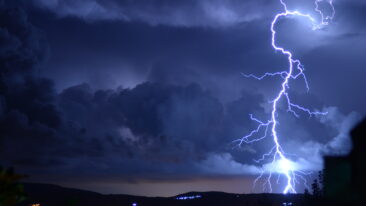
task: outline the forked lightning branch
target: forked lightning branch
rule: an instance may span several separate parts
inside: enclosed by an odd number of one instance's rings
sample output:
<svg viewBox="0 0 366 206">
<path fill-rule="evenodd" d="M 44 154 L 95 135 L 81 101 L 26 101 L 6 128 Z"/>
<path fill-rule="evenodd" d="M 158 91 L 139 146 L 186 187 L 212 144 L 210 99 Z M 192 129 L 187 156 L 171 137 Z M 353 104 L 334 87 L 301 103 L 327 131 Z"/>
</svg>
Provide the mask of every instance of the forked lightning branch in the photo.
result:
<svg viewBox="0 0 366 206">
<path fill-rule="evenodd" d="M 309 174 L 296 168 L 294 163 L 288 156 L 281 145 L 281 142 L 286 141 L 286 136 L 278 135 L 278 127 L 279 123 L 278 118 L 279 102 L 284 99 L 287 104 L 287 111 L 298 117 L 300 112 L 305 113 L 310 116 L 319 115 L 326 115 L 326 112 L 313 111 L 298 104 L 292 101 L 289 95 L 290 86 L 288 82 L 302 79 L 305 83 L 307 90 L 309 90 L 309 86 L 304 72 L 304 68 L 299 59 L 295 59 L 293 53 L 277 44 L 277 38 L 276 26 L 279 21 L 288 17 L 304 18 L 311 23 L 314 30 L 320 29 L 329 24 L 335 16 L 335 12 L 333 4 L 333 0 L 315 0 L 314 5 L 314 10 L 318 13 L 320 17 L 316 18 L 308 14 L 295 10 L 290 10 L 284 0 L 280 0 L 280 3 L 283 7 L 283 12 L 276 14 L 271 23 L 270 32 L 271 30 L 271 42 L 274 50 L 281 53 L 287 58 L 288 64 L 287 70 L 273 73 L 268 73 L 258 76 L 254 74 L 243 74 L 243 76 L 259 80 L 263 80 L 267 77 L 277 77 L 282 79 L 279 90 L 274 99 L 270 102 L 271 106 L 271 110 L 269 119 L 264 121 L 256 118 L 251 114 L 249 118 L 259 125 L 244 137 L 233 141 L 239 145 L 258 142 L 270 136 L 273 140 L 273 145 L 272 149 L 263 155 L 257 162 L 263 164 L 271 164 L 272 168 L 276 168 L 277 180 L 282 176 L 286 178 L 286 184 L 283 189 L 283 193 L 296 193 L 296 185 L 301 182 L 307 186 L 305 175 Z M 263 189 L 272 192 L 272 188 L 273 170 L 263 167 L 262 174 L 255 179 L 254 187 L 258 180 L 264 178 Z M 328 15 L 323 13 L 319 3 L 327 3 L 331 9 Z"/>
</svg>

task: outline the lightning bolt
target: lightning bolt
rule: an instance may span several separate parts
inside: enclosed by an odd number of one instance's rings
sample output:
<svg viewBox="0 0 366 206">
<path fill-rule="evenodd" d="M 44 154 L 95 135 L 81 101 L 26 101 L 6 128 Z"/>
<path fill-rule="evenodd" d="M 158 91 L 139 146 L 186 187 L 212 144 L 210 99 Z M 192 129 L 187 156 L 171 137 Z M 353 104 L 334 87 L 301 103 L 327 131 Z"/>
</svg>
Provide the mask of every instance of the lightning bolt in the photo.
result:
<svg viewBox="0 0 366 206">
<path fill-rule="evenodd" d="M 296 193 L 296 184 L 298 184 L 300 178 L 304 183 L 307 188 L 308 187 L 305 176 L 310 174 L 296 168 L 296 166 L 294 162 L 290 160 L 289 154 L 285 153 L 281 145 L 277 129 L 279 123 L 277 118 L 280 100 L 284 99 L 287 104 L 287 111 L 299 118 L 298 112 L 302 112 L 308 114 L 310 117 L 316 115 L 326 115 L 326 112 L 313 111 L 292 102 L 288 93 L 290 81 L 302 78 L 308 91 L 310 89 L 304 72 L 304 68 L 300 61 L 300 60 L 294 58 L 292 52 L 282 47 L 277 45 L 276 40 L 277 33 L 275 27 L 279 20 L 290 16 L 295 17 L 304 18 L 309 21 L 312 25 L 313 30 L 320 29 L 329 24 L 335 16 L 335 10 L 333 4 L 333 0 L 315 0 L 315 10 L 320 16 L 320 24 L 310 15 L 294 10 L 289 10 L 287 5 L 284 0 L 280 0 L 280 2 L 283 7 L 284 11 L 275 15 L 274 19 L 272 20 L 270 29 L 272 34 L 271 39 L 271 44 L 275 51 L 280 52 L 287 57 L 288 65 L 289 65 L 287 70 L 273 73 L 266 73 L 260 77 L 253 74 L 241 74 L 245 77 L 252 78 L 259 80 L 262 80 L 267 77 L 279 76 L 283 80 L 281 84 L 280 90 L 272 102 L 270 102 L 272 107 L 270 119 L 266 121 L 259 120 L 250 113 L 250 119 L 259 125 L 247 135 L 234 141 L 240 147 L 243 143 L 248 144 L 260 141 L 267 137 L 270 131 L 274 145 L 270 151 L 266 153 L 258 160 L 255 161 L 259 163 L 269 159 L 272 167 L 278 175 L 277 182 L 278 183 L 282 175 L 286 178 L 286 185 L 283 191 L 284 194 L 289 193 Z M 254 187 L 259 179 L 264 178 L 266 172 L 268 175 L 263 186 L 264 191 L 267 187 L 270 193 L 272 189 L 271 181 L 273 169 L 262 167 L 263 169 L 262 173 L 254 180 Z M 321 11 L 319 3 L 323 2 L 328 3 L 332 11 L 330 15 L 326 15 Z"/>
</svg>

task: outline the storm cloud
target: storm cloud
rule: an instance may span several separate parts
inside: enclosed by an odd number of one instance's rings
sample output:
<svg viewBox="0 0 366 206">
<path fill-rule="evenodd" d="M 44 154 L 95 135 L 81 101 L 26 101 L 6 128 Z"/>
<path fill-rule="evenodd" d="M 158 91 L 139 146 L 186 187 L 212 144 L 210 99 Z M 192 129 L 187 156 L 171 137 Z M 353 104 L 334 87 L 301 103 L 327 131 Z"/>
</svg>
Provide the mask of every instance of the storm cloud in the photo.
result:
<svg viewBox="0 0 366 206">
<path fill-rule="evenodd" d="M 274 87 L 280 80 L 275 78 L 259 81 L 243 78 L 241 73 L 261 74 L 267 71 L 280 71 L 286 66 L 286 59 L 271 49 L 269 31 L 270 17 L 280 8 L 276 1 L 99 1 L 95 0 L 65 1 L 51 1 L 35 0 L 31 2 L 15 1 L 1 1 L 0 22 L 0 159 L 2 165 L 13 166 L 40 181 L 61 182 L 60 176 L 77 180 L 80 175 L 87 179 L 115 178 L 125 182 L 154 181 L 173 181 L 206 177 L 227 178 L 242 176 L 251 178 L 263 170 L 254 160 L 272 147 L 271 138 L 266 138 L 262 144 L 250 144 L 239 147 L 232 142 L 251 131 L 257 125 L 249 119 L 249 113 L 264 121 L 269 115 L 269 104 L 278 88 Z M 365 94 L 359 89 L 365 87 L 364 74 L 366 40 L 364 23 L 359 20 L 365 17 L 366 6 L 363 1 L 343 1 L 335 2 L 337 16 L 330 29 L 312 31 L 307 23 L 293 28 L 295 20 L 291 19 L 280 25 L 279 30 L 281 44 L 290 46 L 305 65 L 311 90 L 307 93 L 302 82 L 291 85 L 294 89 L 290 94 L 295 102 L 320 111 L 327 111 L 329 115 L 322 117 L 310 117 L 303 113 L 299 119 L 287 112 L 284 104 L 279 113 L 282 123 L 279 130 L 285 151 L 296 154 L 293 159 L 301 169 L 312 171 L 322 169 L 322 156 L 346 154 L 352 146 L 348 136 L 349 132 L 365 113 Z M 302 42 L 297 41 L 299 34 L 304 36 Z M 309 1 L 304 8 L 311 8 Z M 289 28 L 293 29 L 291 34 L 287 32 Z"/>
</svg>

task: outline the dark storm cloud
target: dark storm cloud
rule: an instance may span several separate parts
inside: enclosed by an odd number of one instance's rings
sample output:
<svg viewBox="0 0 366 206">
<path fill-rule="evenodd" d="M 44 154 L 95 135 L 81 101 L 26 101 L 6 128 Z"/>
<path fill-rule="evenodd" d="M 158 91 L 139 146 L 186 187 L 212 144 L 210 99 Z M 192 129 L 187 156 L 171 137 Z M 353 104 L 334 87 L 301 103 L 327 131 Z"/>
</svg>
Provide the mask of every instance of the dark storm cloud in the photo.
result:
<svg viewBox="0 0 366 206">
<path fill-rule="evenodd" d="M 252 21 L 244 24 L 237 24 L 233 27 L 221 29 L 210 28 L 203 29 L 199 27 L 191 28 L 181 28 L 165 26 L 152 27 L 146 24 L 128 23 L 120 21 L 86 23 L 82 20 L 73 18 L 54 18 L 47 13 L 31 16 L 37 25 L 44 28 L 51 45 L 51 58 L 41 71 L 45 75 L 55 80 L 56 87 L 59 91 L 66 87 L 84 82 L 88 82 L 93 88 L 115 88 L 121 85 L 125 87 L 132 87 L 148 79 L 178 84 L 183 83 L 199 82 L 204 87 L 216 87 L 213 92 L 220 92 L 219 97 L 223 96 L 227 99 L 233 100 L 233 96 L 238 96 L 243 88 L 256 87 L 266 93 L 271 82 L 261 83 L 260 87 L 256 82 L 246 82 L 239 86 L 229 85 L 234 79 L 239 82 L 240 72 L 260 74 L 266 71 L 277 71 L 286 66 L 281 55 L 274 53 L 269 44 L 270 38 L 268 29 L 269 20 Z M 338 2 L 337 7 L 337 16 L 336 23 L 329 28 L 337 30 L 311 31 L 307 25 L 298 28 L 294 35 L 285 32 L 294 25 L 294 23 L 282 29 L 279 36 L 281 39 L 288 38 L 288 41 L 283 42 L 285 46 L 291 45 L 298 57 L 319 55 L 318 49 L 322 47 L 329 48 L 340 41 L 336 39 L 349 35 L 362 34 L 361 27 L 354 27 L 354 29 L 346 29 L 346 33 L 340 33 L 340 29 L 349 23 L 362 18 L 353 18 L 354 8 L 348 8 L 344 2 Z M 313 66 L 312 62 L 303 62 L 308 69 L 310 82 L 319 77 L 316 73 L 320 64 Z M 343 46 L 339 44 L 332 52 L 340 50 Z M 297 41 L 298 36 L 302 36 L 302 41 Z M 321 67 L 328 67 L 325 61 Z M 319 89 L 311 85 L 315 92 Z M 333 105 L 332 101 L 328 101 L 327 105 Z M 354 53 L 362 53 L 362 49 Z M 330 54 L 326 50 L 324 54 Z M 358 26 L 364 25 L 360 22 Z M 349 109 L 345 112 L 353 111 Z"/>
<path fill-rule="evenodd" d="M 267 34 L 265 25 L 256 26 L 258 22 L 240 25 L 236 27 L 216 30 L 212 28 L 205 29 L 201 28 L 174 28 L 166 26 L 153 27 L 145 24 L 135 24 L 120 22 L 97 22 L 93 24 L 88 24 L 81 20 L 72 18 L 56 19 L 45 14 L 39 14 L 31 17 L 39 26 L 44 28 L 50 42 L 51 54 L 49 61 L 41 72 L 55 80 L 57 88 L 62 89 L 69 86 L 77 84 L 81 81 L 90 83 L 93 88 L 115 88 L 119 86 L 132 87 L 142 82 L 147 78 L 151 80 L 168 81 L 175 84 L 197 82 L 210 76 L 223 75 L 238 75 L 245 67 L 254 68 L 256 63 L 247 59 L 253 59 L 257 56 L 266 57 L 271 57 L 273 53 L 266 41 Z M 271 68 L 269 61 L 261 61 L 259 67 Z M 254 38 L 263 39 L 257 42 L 249 41 Z M 262 47 L 269 48 L 262 52 L 258 49 Z M 262 31 L 260 36 L 258 30 Z"/>
<path fill-rule="evenodd" d="M 42 8 L 48 9 L 60 16 L 74 16 L 82 18 L 88 21 L 101 20 L 120 20 L 132 22 L 145 22 L 152 25 L 193 26 L 226 26 L 235 24 L 241 22 L 245 22 L 260 18 L 268 12 L 270 7 L 273 6 L 273 2 L 268 0 L 252 1 L 241 1 L 237 0 L 223 1 L 218 0 L 210 1 L 193 1 L 195 0 L 181 1 L 158 0 L 150 1 L 135 1 L 127 0 L 119 1 L 80 0 L 76 1 L 60 0 L 55 1 L 39 0 L 33 0 L 34 4 Z"/>
<path fill-rule="evenodd" d="M 4 42 L 6 46 L 1 48 L 0 57 L 1 76 L 0 83 L 1 114 L 0 118 L 1 122 L 2 158 L 8 159 L 12 159 L 16 161 L 21 161 L 17 155 L 18 151 L 14 150 L 13 143 L 17 142 L 21 144 L 20 148 L 23 153 L 24 157 L 41 155 L 39 151 L 45 148 L 37 150 L 35 142 L 46 142 L 51 141 L 55 133 L 55 129 L 60 125 L 60 121 L 59 114 L 54 104 L 55 96 L 52 86 L 53 85 L 51 80 L 40 78 L 34 76 L 34 67 L 45 57 L 46 47 L 43 40 L 36 29 L 28 22 L 26 13 L 21 9 L 1 7 L 0 34 L 0 42 Z M 32 164 L 32 162 L 23 161 L 24 164 Z M 29 149 L 28 144 L 34 146 Z M 39 161 L 36 157 L 32 161 Z"/>
<path fill-rule="evenodd" d="M 213 97 L 204 91 L 197 85 L 192 84 L 186 87 L 182 87 L 163 85 L 156 83 L 143 83 L 132 89 L 122 89 L 119 91 L 102 91 L 92 92 L 87 85 L 82 85 L 69 88 L 64 91 L 60 94 L 60 106 L 66 118 L 75 122 L 75 127 L 84 128 L 84 135 L 89 136 L 94 136 L 103 140 L 108 133 L 116 142 L 121 141 L 126 141 L 148 149 L 156 150 L 169 144 L 172 148 L 167 147 L 168 151 L 163 151 L 169 153 L 174 153 L 174 149 L 179 154 L 174 158 L 185 157 L 188 155 L 200 154 L 199 148 L 195 148 L 199 144 L 187 145 L 195 151 L 187 151 L 187 155 L 181 155 L 180 152 L 185 152 L 181 144 L 197 141 L 205 136 L 210 137 L 212 136 L 223 114 L 222 105 Z M 214 141 L 210 141 L 201 147 L 202 153 L 206 153 L 207 149 L 212 150 Z M 136 149 L 137 154 L 140 151 Z"/>
<path fill-rule="evenodd" d="M 142 173 L 162 173 L 166 170 L 172 170 L 178 173 L 191 173 L 194 169 L 177 169 L 205 157 L 210 151 L 214 151 L 218 144 L 214 138 L 214 132 L 219 126 L 222 114 L 223 116 L 222 106 L 217 100 L 203 90 L 197 85 L 190 85 L 186 87 L 171 86 L 154 83 L 144 83 L 133 89 L 122 89 L 118 91 L 102 91 L 92 92 L 87 85 L 76 86 L 62 91 L 60 105 L 67 119 L 75 123 L 73 127 L 82 128 L 84 139 L 95 138 L 105 149 L 103 153 L 104 161 L 111 163 L 107 167 L 114 168 L 113 171 L 123 174 Z M 157 164 L 152 165 L 152 161 Z"/>
<path fill-rule="evenodd" d="M 60 167 L 64 173 L 75 171 L 100 171 L 102 165 L 116 169 L 115 172 L 122 173 L 150 172 L 159 173 L 174 171 L 180 174 L 201 172 L 195 162 L 205 160 L 210 153 L 214 153 L 217 147 L 223 143 L 221 139 L 217 139 L 215 133 L 220 130 L 223 119 L 223 106 L 216 98 L 196 84 L 191 84 L 187 86 L 173 86 L 168 84 L 150 83 L 143 83 L 132 89 L 103 90 L 93 91 L 88 85 L 84 84 L 68 88 L 58 94 L 54 91 L 52 81 L 37 77 L 34 69 L 43 55 L 44 50 L 38 49 L 42 39 L 27 20 L 23 10 L 16 8 L 7 8 L 2 11 L 3 19 L 11 18 L 13 23 L 9 26 L 6 22 L 1 25 L 4 42 L 8 43 L 1 55 L 2 71 L 2 105 L 1 122 L 2 146 L 1 155 L 3 163 L 20 167 L 29 172 L 46 173 L 57 172 Z M 229 160 L 230 156 L 225 155 L 224 160 Z M 7 41 L 13 38 L 17 41 Z M 156 162 L 153 167 L 150 162 Z M 89 161 L 82 161 L 85 157 Z"/>
<path fill-rule="evenodd" d="M 270 0 L 248 0 L 244 1 L 236 0 L 223 1 L 219 0 L 211 0 L 195 1 L 191 0 L 181 1 L 157 0 L 148 1 L 114 0 L 110 1 L 90 0 L 79 0 L 75 1 L 67 0 L 56 0 L 52 1 L 44 0 L 32 0 L 33 4 L 37 7 L 51 11 L 61 17 L 74 16 L 89 21 L 110 20 L 114 20 L 130 22 L 143 22 L 152 25 L 162 25 L 190 27 L 213 27 L 230 26 L 245 22 L 272 17 L 275 12 L 281 9 L 279 2 Z M 294 10 L 299 10 L 305 13 L 317 14 L 314 11 L 314 0 L 287 0 L 288 8 Z M 332 2 L 335 4 L 337 11 L 343 11 L 339 8 L 350 6 L 355 8 L 353 13 L 357 15 L 360 6 L 365 6 L 363 0 L 340 0 Z M 327 4 L 321 1 L 320 5 L 325 11 L 329 11 Z"/>
</svg>

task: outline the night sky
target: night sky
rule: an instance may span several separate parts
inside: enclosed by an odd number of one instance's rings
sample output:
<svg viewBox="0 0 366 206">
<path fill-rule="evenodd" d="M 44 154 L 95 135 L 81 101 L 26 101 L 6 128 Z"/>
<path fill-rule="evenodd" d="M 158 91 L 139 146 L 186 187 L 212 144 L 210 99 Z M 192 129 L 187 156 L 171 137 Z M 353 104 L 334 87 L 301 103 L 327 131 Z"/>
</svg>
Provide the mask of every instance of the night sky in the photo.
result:
<svg viewBox="0 0 366 206">
<path fill-rule="evenodd" d="M 270 103 L 278 92 L 281 78 L 275 77 L 261 81 L 245 78 L 240 73 L 260 74 L 284 70 L 287 66 L 286 58 L 271 47 L 270 23 L 274 15 L 283 9 L 278 0 L 105 0 L 0 0 L 0 164 L 7 167 L 12 166 L 20 173 L 28 175 L 27 181 L 51 183 L 105 193 L 120 193 L 153 196 L 167 196 L 190 191 L 221 191 L 242 193 L 261 192 L 261 186 L 252 189 L 252 182 L 261 171 L 261 165 L 253 162 L 272 147 L 271 137 L 262 142 L 235 147 L 232 141 L 245 135 L 257 126 L 249 117 L 250 113 L 261 119 L 269 119 Z M 328 116 L 310 117 L 302 113 L 299 119 L 287 112 L 284 103 L 279 112 L 279 125 L 280 140 L 286 152 L 294 155 L 290 158 L 308 172 L 322 170 L 322 155 L 346 155 L 352 146 L 347 133 L 366 115 L 366 23 L 366 0 L 335 0 L 336 15 L 332 23 L 324 29 L 313 31 L 310 24 L 302 19 L 291 18 L 281 21 L 277 26 L 279 43 L 292 51 L 304 64 L 310 88 L 308 93 L 302 81 L 292 82 L 290 95 L 295 102 L 319 111 L 328 111 Z M 311 14 L 317 18 L 312 0 L 287 0 L 289 7 Z M 284 184 L 274 185 L 274 192 L 280 192 Z M 324 4 L 324 11 L 330 10 Z"/>
</svg>

